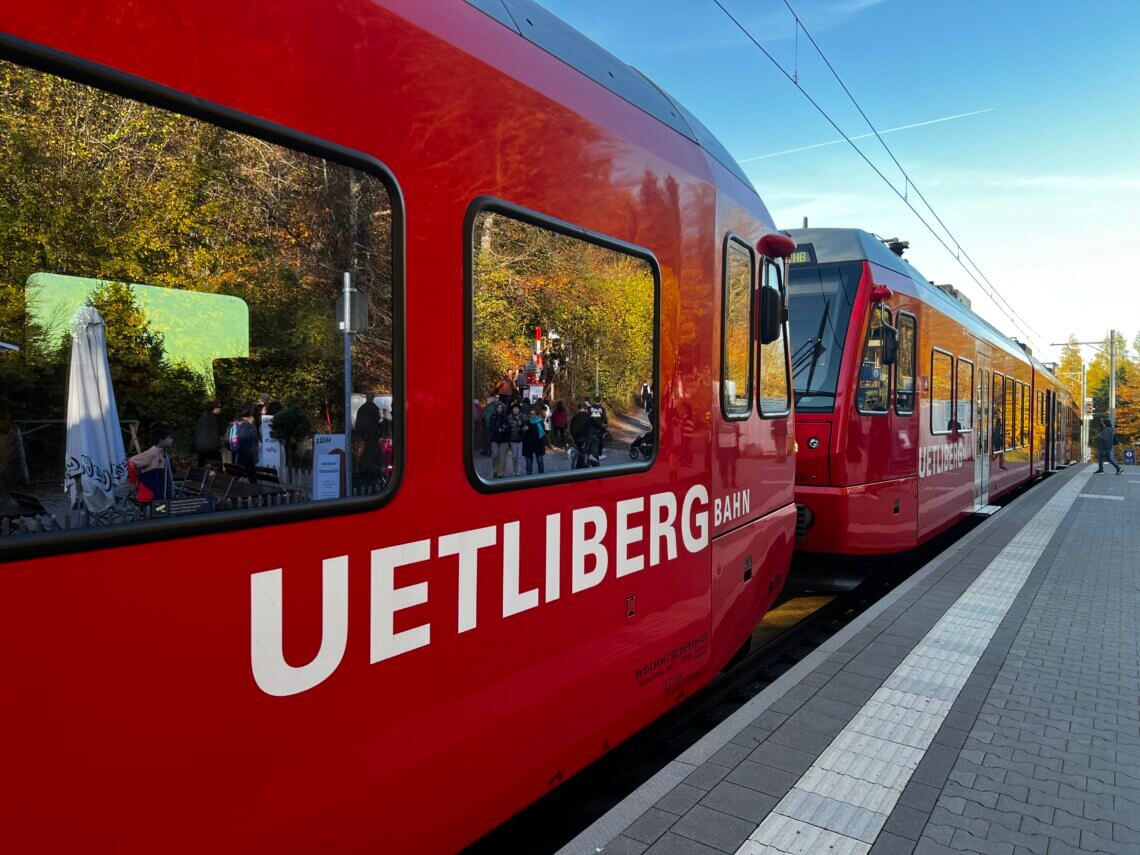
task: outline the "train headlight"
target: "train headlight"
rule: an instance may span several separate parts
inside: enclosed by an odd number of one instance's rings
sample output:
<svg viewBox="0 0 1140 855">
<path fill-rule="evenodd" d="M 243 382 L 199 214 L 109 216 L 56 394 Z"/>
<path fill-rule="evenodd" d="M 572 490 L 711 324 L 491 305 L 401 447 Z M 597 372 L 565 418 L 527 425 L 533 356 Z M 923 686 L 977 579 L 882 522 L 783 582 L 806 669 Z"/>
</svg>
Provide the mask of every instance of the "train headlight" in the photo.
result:
<svg viewBox="0 0 1140 855">
<path fill-rule="evenodd" d="M 813 437 L 808 440 L 808 447 L 813 450 L 819 448 L 819 441 L 817 437 Z"/>
</svg>

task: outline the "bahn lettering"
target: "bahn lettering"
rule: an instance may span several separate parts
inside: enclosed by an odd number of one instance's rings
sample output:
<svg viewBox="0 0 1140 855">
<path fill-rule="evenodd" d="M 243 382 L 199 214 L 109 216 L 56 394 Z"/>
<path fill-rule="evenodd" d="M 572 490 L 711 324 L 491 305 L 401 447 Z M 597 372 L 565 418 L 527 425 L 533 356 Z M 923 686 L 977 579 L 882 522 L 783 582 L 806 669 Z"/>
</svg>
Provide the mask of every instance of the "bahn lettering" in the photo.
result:
<svg viewBox="0 0 1140 855">
<path fill-rule="evenodd" d="M 739 518 L 748 514 L 750 510 L 750 490 L 744 489 L 730 494 L 723 498 L 719 498 L 714 501 L 714 525 L 717 526 Z"/>
<path fill-rule="evenodd" d="M 502 618 L 506 618 L 559 599 L 564 594 L 562 561 L 563 513 L 546 515 L 544 585 L 520 591 L 520 521 L 514 521 L 371 550 L 370 662 L 374 664 L 431 644 L 430 622 L 396 632 L 396 614 L 429 601 L 429 583 L 397 585 L 397 569 L 424 562 L 445 560 L 458 571 L 457 631 L 462 634 L 477 627 L 477 591 L 480 573 L 479 550 L 501 544 Z M 610 508 L 590 506 L 569 511 L 569 594 L 577 594 L 603 583 L 612 567 L 615 578 L 635 573 L 677 559 L 679 543 L 690 555 L 704 550 L 709 542 L 708 489 L 698 484 L 688 490 L 678 504 L 678 494 L 664 492 L 618 501 Z M 251 667 L 256 686 L 271 696 L 288 696 L 309 690 L 327 679 L 341 663 L 346 649 L 348 629 L 348 555 L 339 555 L 322 561 L 321 640 L 317 654 L 307 665 L 289 665 L 283 654 L 283 568 L 256 572 L 251 575 Z M 613 527 L 614 556 L 603 540 Z M 634 524 L 636 516 L 644 514 L 643 524 Z"/>
<path fill-rule="evenodd" d="M 923 446 L 919 448 L 918 469 L 918 477 L 922 478 L 943 473 L 961 468 L 966 462 L 973 459 L 969 443 L 956 443 L 952 445 Z"/>
</svg>

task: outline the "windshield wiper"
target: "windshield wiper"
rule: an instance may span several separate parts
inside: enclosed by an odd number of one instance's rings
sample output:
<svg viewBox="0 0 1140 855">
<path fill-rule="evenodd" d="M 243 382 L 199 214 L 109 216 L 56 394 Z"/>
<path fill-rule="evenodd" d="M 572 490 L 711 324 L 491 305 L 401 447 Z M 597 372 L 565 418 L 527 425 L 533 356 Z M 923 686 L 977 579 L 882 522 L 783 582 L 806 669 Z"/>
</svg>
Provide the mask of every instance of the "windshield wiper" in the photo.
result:
<svg viewBox="0 0 1140 855">
<path fill-rule="evenodd" d="M 828 318 L 831 300 L 829 296 L 825 301 L 819 326 L 809 358 L 802 362 L 794 372 L 793 377 L 797 376 L 806 367 L 808 371 L 806 385 L 810 388 L 820 356 L 826 351 L 822 338 Z M 804 345 L 812 344 L 812 339 Z"/>
</svg>

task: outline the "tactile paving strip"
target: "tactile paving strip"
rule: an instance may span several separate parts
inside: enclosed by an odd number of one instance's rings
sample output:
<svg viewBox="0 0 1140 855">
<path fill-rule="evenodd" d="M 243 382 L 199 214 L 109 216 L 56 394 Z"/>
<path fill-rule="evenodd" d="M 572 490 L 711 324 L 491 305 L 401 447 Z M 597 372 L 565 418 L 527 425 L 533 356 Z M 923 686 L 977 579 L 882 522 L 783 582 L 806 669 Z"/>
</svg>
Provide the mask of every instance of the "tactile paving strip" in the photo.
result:
<svg viewBox="0 0 1140 855">
<path fill-rule="evenodd" d="M 925 636 L 737 851 L 737 855 L 815 855 L 860 855 L 868 852 L 961 690 L 1055 532 L 1091 475 L 1091 468 L 1065 485 L 1014 537 Z"/>
</svg>

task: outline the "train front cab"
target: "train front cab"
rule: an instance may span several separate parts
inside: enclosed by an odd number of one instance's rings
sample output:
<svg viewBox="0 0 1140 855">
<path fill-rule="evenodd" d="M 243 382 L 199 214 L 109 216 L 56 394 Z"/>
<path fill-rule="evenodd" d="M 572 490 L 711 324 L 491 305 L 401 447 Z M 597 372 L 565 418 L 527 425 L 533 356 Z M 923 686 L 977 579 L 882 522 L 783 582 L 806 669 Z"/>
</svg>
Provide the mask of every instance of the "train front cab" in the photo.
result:
<svg viewBox="0 0 1140 855">
<path fill-rule="evenodd" d="M 797 551 L 866 556 L 900 549 L 896 544 L 913 544 L 916 509 L 914 481 L 917 473 L 918 418 L 914 389 L 914 343 L 918 312 L 914 293 L 904 278 L 866 260 L 813 264 L 801 247 L 790 275 L 792 324 L 793 382 L 797 401 L 796 444 Z M 900 395 L 889 361 L 884 361 L 884 330 L 900 330 L 900 349 L 909 361 Z"/>
<path fill-rule="evenodd" d="M 1027 354 L 941 292 L 922 283 L 870 236 L 863 235 L 859 258 L 828 252 L 839 245 L 838 230 L 792 231 L 799 242 L 790 278 L 794 391 L 797 399 L 797 548 L 798 552 L 858 556 L 895 553 L 913 548 L 973 512 L 988 512 L 992 500 L 1030 478 L 1032 374 Z"/>
</svg>

